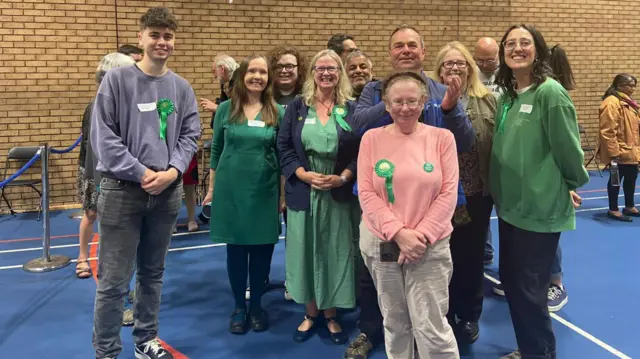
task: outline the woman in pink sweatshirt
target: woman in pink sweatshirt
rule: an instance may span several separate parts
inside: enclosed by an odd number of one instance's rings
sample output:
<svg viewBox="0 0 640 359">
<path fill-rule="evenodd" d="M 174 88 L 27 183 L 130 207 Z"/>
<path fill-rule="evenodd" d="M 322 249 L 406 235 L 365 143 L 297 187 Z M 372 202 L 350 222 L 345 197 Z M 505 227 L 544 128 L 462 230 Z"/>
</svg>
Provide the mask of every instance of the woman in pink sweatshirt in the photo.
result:
<svg viewBox="0 0 640 359">
<path fill-rule="evenodd" d="M 419 75 L 411 72 L 392 74 L 383 84 L 383 100 L 393 120 L 392 125 L 370 130 L 363 136 L 358 159 L 359 197 L 363 213 L 360 242 L 360 248 L 365 262 L 373 277 L 378 293 L 380 307 L 384 320 L 385 343 L 388 359 L 414 359 L 414 342 L 422 358 L 442 359 L 460 358 L 452 329 L 445 318 L 448 308 L 448 287 L 452 272 L 452 263 L 449 244 L 452 227 L 451 221 L 456 205 L 459 174 L 456 148 L 453 135 L 450 131 L 422 124 L 418 121 L 427 97 L 427 85 Z"/>
</svg>

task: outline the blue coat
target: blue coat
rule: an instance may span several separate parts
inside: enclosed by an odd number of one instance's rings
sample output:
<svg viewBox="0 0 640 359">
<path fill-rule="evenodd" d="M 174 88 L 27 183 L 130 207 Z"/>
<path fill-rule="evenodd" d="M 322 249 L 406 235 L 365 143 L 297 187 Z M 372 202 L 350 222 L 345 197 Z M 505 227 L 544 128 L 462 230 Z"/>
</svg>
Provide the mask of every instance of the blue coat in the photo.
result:
<svg viewBox="0 0 640 359">
<path fill-rule="evenodd" d="M 304 102 L 303 98 L 298 96 L 288 105 L 278 133 L 277 145 L 282 173 L 285 178 L 285 200 L 288 208 L 295 210 L 307 210 L 310 205 L 310 185 L 300 180 L 295 174 L 297 168 L 302 167 L 308 171 L 309 167 L 308 161 L 302 141 L 302 131 L 309 108 Z M 339 175 L 346 169 L 351 170 L 355 177 L 357 169 L 357 160 L 360 141 L 360 137 L 355 131 L 346 131 L 336 124 L 338 135 L 338 148 L 334 174 Z M 340 187 L 331 190 L 332 197 L 337 201 L 344 202 L 357 199 L 352 190 L 353 183 L 348 183 Z M 347 102 L 346 106 L 347 114 L 344 120 L 355 130 L 352 120 L 356 104 L 352 102 Z"/>
<path fill-rule="evenodd" d="M 441 106 L 447 87 L 434 81 L 422 74 L 423 79 L 428 83 L 429 99 L 423 111 L 423 122 L 431 126 L 450 129 L 454 136 L 458 152 L 469 152 L 475 140 L 475 132 L 470 121 L 460 104 L 450 111 L 444 112 Z M 391 124 L 392 120 L 382 101 L 382 81 L 375 81 L 366 85 L 359 99 L 354 118 L 354 122 L 361 136 L 369 129 L 385 126 Z M 461 205 L 466 203 L 464 191 L 459 181 L 457 205 Z M 354 188 L 354 193 L 357 193 L 357 184 Z"/>
</svg>

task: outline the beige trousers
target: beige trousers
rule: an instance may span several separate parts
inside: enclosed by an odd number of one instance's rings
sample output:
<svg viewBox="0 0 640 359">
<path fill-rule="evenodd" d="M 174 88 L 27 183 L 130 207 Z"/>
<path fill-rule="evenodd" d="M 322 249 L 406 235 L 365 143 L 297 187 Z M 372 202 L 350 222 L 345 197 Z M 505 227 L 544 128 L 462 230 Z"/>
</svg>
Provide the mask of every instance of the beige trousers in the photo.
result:
<svg viewBox="0 0 640 359">
<path fill-rule="evenodd" d="M 378 301 L 383 318 L 386 352 L 389 359 L 414 359 L 414 341 L 417 347 L 420 359 L 460 359 L 457 344 L 453 331 L 446 318 L 449 298 L 448 288 L 452 273 L 452 262 L 449 245 L 449 238 L 441 240 L 429 246 L 421 260 L 415 263 L 401 265 L 380 261 L 380 246 L 381 240 L 377 238 L 361 222 L 360 231 L 360 249 L 366 265 L 370 271 L 378 293 Z"/>
</svg>

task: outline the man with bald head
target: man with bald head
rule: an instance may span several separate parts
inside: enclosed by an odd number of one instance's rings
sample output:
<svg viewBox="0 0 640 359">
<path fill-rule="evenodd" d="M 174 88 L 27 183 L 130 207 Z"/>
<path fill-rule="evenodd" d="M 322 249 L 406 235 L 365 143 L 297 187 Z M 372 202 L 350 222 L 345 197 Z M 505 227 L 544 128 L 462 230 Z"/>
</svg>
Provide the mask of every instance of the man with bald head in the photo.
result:
<svg viewBox="0 0 640 359">
<path fill-rule="evenodd" d="M 498 55 L 499 53 L 499 46 L 493 37 L 483 37 L 477 41 L 474 50 L 474 59 L 480 70 L 479 76 L 484 85 L 498 98 L 499 94 L 497 86 L 495 83 L 495 73 L 499 65 Z"/>
</svg>

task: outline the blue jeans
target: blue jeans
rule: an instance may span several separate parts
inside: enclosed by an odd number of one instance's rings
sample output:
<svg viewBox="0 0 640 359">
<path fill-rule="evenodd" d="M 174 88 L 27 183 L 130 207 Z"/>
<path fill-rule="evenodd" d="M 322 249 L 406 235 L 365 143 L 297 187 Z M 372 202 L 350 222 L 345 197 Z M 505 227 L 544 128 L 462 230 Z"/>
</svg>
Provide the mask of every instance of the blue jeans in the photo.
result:
<svg viewBox="0 0 640 359">
<path fill-rule="evenodd" d="M 562 251 L 560 246 L 559 244 L 556 252 L 554 261 L 552 267 L 551 276 L 551 280 L 554 281 L 562 281 Z"/>
<path fill-rule="evenodd" d="M 492 234 L 490 226 L 487 232 L 484 249 L 484 256 L 486 257 L 493 256 L 494 254 L 494 250 L 492 242 Z"/>
<path fill-rule="evenodd" d="M 158 331 L 158 316 L 165 264 L 165 260 L 181 204 L 182 192 L 182 181 L 173 184 L 158 196 L 149 195 L 136 183 L 103 178 L 101 182 L 101 190 L 97 203 L 97 208 L 99 221 L 100 243 L 98 270 L 98 284 L 96 292 L 94 315 L 93 342 L 96 351 L 95 358 L 116 357 L 122 352 L 120 333 L 122 322 L 124 301 L 130 281 L 136 268 L 136 296 L 134 306 L 134 326 L 133 335 L 135 344 L 141 344 L 155 338 Z"/>
</svg>

